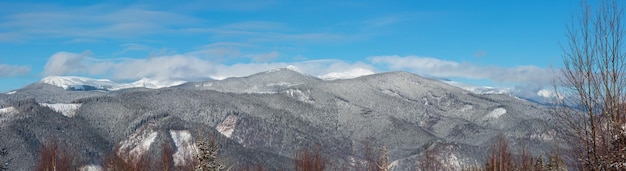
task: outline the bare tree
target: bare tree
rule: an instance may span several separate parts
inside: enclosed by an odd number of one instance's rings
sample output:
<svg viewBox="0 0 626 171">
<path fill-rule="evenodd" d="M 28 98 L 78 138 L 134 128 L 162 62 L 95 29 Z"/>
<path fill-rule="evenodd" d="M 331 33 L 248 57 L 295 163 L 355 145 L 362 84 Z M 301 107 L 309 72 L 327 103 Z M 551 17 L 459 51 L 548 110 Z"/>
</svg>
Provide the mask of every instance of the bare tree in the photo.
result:
<svg viewBox="0 0 626 171">
<path fill-rule="evenodd" d="M 380 159 L 380 162 L 377 163 L 377 166 L 378 170 L 383 171 L 387 171 L 391 169 L 390 167 L 391 165 L 389 155 L 389 151 L 387 147 L 385 145 L 383 148 L 383 153 Z"/>
<path fill-rule="evenodd" d="M 175 153 L 174 149 L 169 142 L 170 141 L 163 140 L 161 146 L 161 160 L 159 164 L 161 165 L 160 168 L 164 171 L 174 170 L 175 166 L 174 168 L 173 154 Z"/>
<path fill-rule="evenodd" d="M 442 163 L 440 159 L 438 159 L 437 155 L 439 152 L 436 148 L 432 147 L 429 146 L 431 145 L 424 145 L 424 150 L 418 160 L 418 166 L 417 170 L 422 171 L 436 171 L 445 170 L 445 168 Z"/>
<path fill-rule="evenodd" d="M 580 13 L 573 17 L 573 21 L 568 27 L 568 44 L 563 48 L 564 68 L 562 72 L 563 76 L 555 85 L 555 89 L 561 98 L 556 108 L 555 115 L 563 128 L 562 135 L 572 151 L 570 156 L 578 166 L 580 170 L 624 170 L 625 157 L 626 151 L 624 123 L 626 119 L 625 110 L 626 71 L 623 21 L 621 20 L 624 15 L 624 5 L 618 0 L 602 0 L 591 3 L 582 0 Z M 580 110 L 572 110 L 573 107 Z"/>
<path fill-rule="evenodd" d="M 489 155 L 485 164 L 485 170 L 490 171 L 503 171 L 514 170 L 516 167 L 514 162 L 513 159 L 508 142 L 505 139 L 503 135 L 498 135 L 500 136 L 497 136 L 496 140 L 491 150 L 491 152 L 490 157 Z"/>
<path fill-rule="evenodd" d="M 46 142 L 41 145 L 39 153 L 39 159 L 36 165 L 36 170 L 41 171 L 52 171 L 71 170 L 75 170 L 73 164 L 74 159 L 70 153 L 66 149 L 59 145 L 59 141 L 53 136 L 52 138 L 48 138 Z"/>
<path fill-rule="evenodd" d="M 529 171 L 533 170 L 533 164 L 534 160 L 532 155 L 530 152 L 530 151 L 526 145 L 525 145 L 521 147 L 519 151 L 519 156 L 517 161 L 518 161 L 517 165 L 519 170 L 525 171 Z"/>
<path fill-rule="evenodd" d="M 379 162 L 378 159 L 378 151 L 372 147 L 372 140 L 371 139 L 363 141 L 363 146 L 364 144 L 363 150 L 365 162 L 363 163 L 364 167 L 363 165 L 364 168 L 360 168 L 356 170 L 374 171 L 377 171 L 378 168 L 376 164 Z"/>
<path fill-rule="evenodd" d="M 125 156 L 121 154 L 129 154 L 127 153 L 117 153 L 120 151 L 119 144 L 112 148 L 109 152 L 105 154 L 104 159 L 104 170 L 111 171 L 143 171 L 152 170 L 151 166 L 154 162 L 152 158 L 149 154 L 145 153 L 140 155 L 134 156 Z"/>
<path fill-rule="evenodd" d="M 329 163 L 327 158 L 321 154 L 322 149 L 321 146 L 317 146 L 317 148 L 313 150 L 308 150 L 303 148 L 303 149 L 295 153 L 294 163 L 295 169 L 297 171 L 322 171 L 326 169 L 328 163 Z"/>
</svg>

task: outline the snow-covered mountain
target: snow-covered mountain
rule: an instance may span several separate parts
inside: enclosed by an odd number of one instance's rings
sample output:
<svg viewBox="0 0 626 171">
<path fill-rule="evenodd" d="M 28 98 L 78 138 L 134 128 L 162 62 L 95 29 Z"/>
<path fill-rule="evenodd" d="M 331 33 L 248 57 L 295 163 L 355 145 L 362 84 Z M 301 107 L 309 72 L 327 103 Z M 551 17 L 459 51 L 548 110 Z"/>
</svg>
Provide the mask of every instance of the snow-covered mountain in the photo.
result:
<svg viewBox="0 0 626 171">
<path fill-rule="evenodd" d="M 301 71 L 296 67 L 291 65 L 285 68 L 279 68 L 267 71 L 263 75 L 275 75 L 270 78 L 264 78 L 249 80 L 242 84 L 259 84 L 246 86 L 232 85 L 240 80 L 253 78 L 255 75 L 244 77 L 232 77 L 196 83 L 187 83 L 197 87 L 205 87 L 201 89 L 209 89 L 221 91 L 228 90 L 232 92 L 263 93 L 274 93 L 288 87 L 312 80 L 327 80 L 350 79 L 368 75 L 376 74 L 368 70 L 359 68 L 343 73 L 331 73 L 315 77 Z M 94 90 L 114 91 L 123 89 L 134 88 L 143 88 L 156 89 L 183 85 L 183 87 L 188 86 L 185 81 L 174 81 L 143 78 L 137 81 L 128 83 L 119 83 L 106 79 L 98 79 L 74 76 L 50 76 L 42 79 L 39 83 L 44 83 L 56 86 L 68 90 L 81 90 L 85 91 Z M 515 89 L 511 88 L 500 88 L 496 87 L 472 85 L 455 81 L 437 79 L 450 85 L 464 89 L 476 94 L 501 94 L 533 100 L 541 103 L 552 97 L 545 96 L 539 91 L 536 96 L 528 97 L 517 94 Z M 243 88 L 242 90 L 229 90 L 234 88 Z M 16 91 L 11 91 L 4 94 L 12 94 Z"/>
<path fill-rule="evenodd" d="M 140 80 L 134 82 L 128 83 L 117 83 L 113 81 L 106 79 L 97 79 L 81 77 L 73 76 L 49 76 L 42 79 L 40 83 L 50 84 L 68 90 L 98 90 L 113 91 L 122 89 L 143 87 L 144 88 L 156 89 L 161 88 L 174 86 L 179 85 L 185 83 L 184 81 L 168 81 L 156 80 L 144 78 Z"/>
<path fill-rule="evenodd" d="M 499 133 L 512 143 L 511 149 L 517 149 L 526 143 L 533 154 L 542 154 L 558 144 L 553 140 L 556 132 L 547 107 L 530 101 L 499 94 L 488 89 L 480 89 L 483 93 L 471 92 L 436 79 L 427 78 L 405 72 L 380 73 L 349 79 L 327 80 L 299 72 L 293 68 L 282 68 L 247 76 L 200 82 L 191 82 L 165 89 L 132 89 L 117 91 L 64 91 L 59 88 L 79 90 L 117 90 L 134 87 L 158 88 L 175 84 L 145 79 L 131 83 L 121 84 L 108 80 L 77 77 L 47 77 L 40 82 L 17 90 L 12 94 L 0 94 L 0 144 L 12 149 L 9 158 L 16 158 L 10 165 L 11 170 L 33 170 L 40 145 L 49 137 L 59 137 L 61 141 L 85 153 L 76 154 L 86 166 L 94 166 L 103 163 L 100 156 L 104 156 L 116 147 L 120 147 L 116 154 L 125 156 L 160 155 L 162 144 L 171 144 L 177 152 L 172 155 L 173 163 L 182 163 L 181 159 L 190 156 L 199 134 L 214 133 L 223 145 L 220 149 L 225 158 L 233 159 L 232 163 L 245 164 L 262 163 L 271 170 L 293 170 L 293 153 L 305 147 L 324 146 L 322 153 L 341 163 L 354 163 L 366 160 L 361 151 L 369 143 L 389 148 L 390 159 L 398 170 L 412 170 L 425 149 L 440 150 L 439 157 L 454 169 L 483 162 L 493 140 Z"/>
<path fill-rule="evenodd" d="M 243 93 L 259 93 L 261 94 L 276 93 L 294 86 L 319 82 L 322 80 L 314 76 L 301 72 L 296 67 L 289 67 L 285 68 L 281 68 L 259 73 L 244 77 L 233 77 L 220 80 L 213 80 L 201 82 L 191 82 L 183 84 L 177 87 L 199 90 L 212 90 L 224 92 Z"/>
</svg>

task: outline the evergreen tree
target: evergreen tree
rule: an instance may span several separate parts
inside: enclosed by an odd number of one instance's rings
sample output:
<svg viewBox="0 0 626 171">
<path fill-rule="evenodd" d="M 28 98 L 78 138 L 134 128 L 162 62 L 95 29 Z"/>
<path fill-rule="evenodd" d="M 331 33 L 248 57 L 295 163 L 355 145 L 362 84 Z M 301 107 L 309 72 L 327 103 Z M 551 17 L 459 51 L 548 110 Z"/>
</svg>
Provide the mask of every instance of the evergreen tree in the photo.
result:
<svg viewBox="0 0 626 171">
<path fill-rule="evenodd" d="M 219 145 L 215 140 L 214 135 L 212 132 L 210 140 L 207 144 L 205 141 L 198 141 L 197 148 L 198 146 L 198 153 L 196 157 L 199 162 L 199 164 L 195 167 L 195 171 L 215 171 L 230 170 L 230 168 L 226 169 L 226 165 L 223 164 L 218 161 L 218 155 Z"/>
<path fill-rule="evenodd" d="M 547 170 L 552 171 L 562 171 L 567 170 L 567 169 L 564 162 L 559 155 L 555 154 L 551 154 L 548 159 L 548 162 L 545 167 L 546 167 Z"/>
</svg>

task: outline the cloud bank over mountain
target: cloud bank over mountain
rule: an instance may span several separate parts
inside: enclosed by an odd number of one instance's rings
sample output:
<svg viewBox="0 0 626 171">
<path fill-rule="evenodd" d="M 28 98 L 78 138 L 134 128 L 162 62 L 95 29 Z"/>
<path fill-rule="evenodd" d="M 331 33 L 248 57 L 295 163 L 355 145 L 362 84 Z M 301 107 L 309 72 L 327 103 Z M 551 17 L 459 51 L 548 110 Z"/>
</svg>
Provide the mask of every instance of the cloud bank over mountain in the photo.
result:
<svg viewBox="0 0 626 171">
<path fill-rule="evenodd" d="M 60 52 L 51 56 L 44 68 L 43 76 L 66 75 L 97 76 L 119 80 L 134 80 L 144 78 L 152 78 L 164 80 L 178 80 L 193 81 L 211 79 L 222 79 L 230 77 L 239 77 L 248 75 L 277 68 L 283 68 L 289 66 L 294 66 L 305 73 L 330 79 L 335 79 L 352 78 L 365 75 L 373 74 L 375 69 L 371 65 L 361 62 L 350 63 L 342 60 L 312 60 L 297 62 L 260 62 L 225 64 L 217 63 L 213 62 L 209 59 L 199 57 L 192 55 L 180 54 L 165 56 L 151 57 L 143 59 L 125 59 L 99 60 L 88 55 L 88 53 L 80 53 Z"/>
<path fill-rule="evenodd" d="M 293 67 L 302 72 L 325 80 L 355 78 L 361 76 L 388 71 L 403 70 L 433 78 L 476 80 L 485 80 L 513 86 L 508 87 L 493 87 L 485 88 L 480 85 L 462 84 L 454 84 L 457 86 L 473 90 L 482 90 L 489 89 L 489 92 L 504 92 L 522 97 L 533 99 L 538 98 L 550 98 L 552 94 L 549 88 L 552 80 L 556 74 L 552 70 L 531 65 L 510 67 L 486 66 L 478 65 L 466 62 L 458 62 L 428 57 L 412 56 L 373 56 L 364 61 L 352 62 L 338 59 L 308 60 L 293 62 L 262 62 L 257 58 L 268 58 L 279 54 L 270 53 L 253 58 L 250 62 L 243 62 L 228 64 L 214 62 L 211 58 L 201 57 L 196 52 L 140 58 L 97 59 L 90 51 L 81 53 L 59 52 L 51 56 L 45 66 L 42 74 L 46 76 L 63 75 L 73 75 L 131 81 L 147 78 L 162 80 L 190 81 L 219 80 L 231 77 L 240 77 L 277 68 Z"/>
<path fill-rule="evenodd" d="M 377 56 L 371 58 L 372 63 L 387 65 L 390 69 L 397 70 L 408 70 L 417 73 L 436 77 L 474 79 L 487 79 L 495 82 L 508 83 L 531 83 L 541 85 L 549 85 L 556 74 L 551 70 L 531 65 L 521 66 L 517 66 L 508 68 L 496 66 L 482 66 L 466 62 L 462 63 L 454 61 L 442 60 L 436 58 L 413 56 Z"/>
</svg>

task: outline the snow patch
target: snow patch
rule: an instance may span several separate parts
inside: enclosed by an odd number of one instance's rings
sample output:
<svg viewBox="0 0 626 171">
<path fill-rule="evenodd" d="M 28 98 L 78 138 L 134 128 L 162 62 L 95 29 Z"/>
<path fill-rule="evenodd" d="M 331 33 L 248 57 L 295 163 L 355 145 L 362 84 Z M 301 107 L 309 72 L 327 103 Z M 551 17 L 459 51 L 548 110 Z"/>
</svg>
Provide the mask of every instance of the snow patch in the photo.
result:
<svg viewBox="0 0 626 171">
<path fill-rule="evenodd" d="M 229 115 L 223 122 L 216 126 L 217 131 L 229 138 L 231 137 L 235 129 L 238 117 L 239 116 L 233 115 Z"/>
<path fill-rule="evenodd" d="M 204 84 L 200 84 L 204 87 L 209 87 L 213 86 L 213 83 L 206 83 Z M 195 86 L 198 87 L 200 86 Z"/>
<path fill-rule="evenodd" d="M 39 103 L 39 105 L 51 108 L 51 109 L 64 115 L 65 116 L 69 117 L 73 117 L 75 116 L 77 111 L 80 107 L 83 104 L 71 104 L 59 103 L 55 104 L 43 103 Z"/>
<path fill-rule="evenodd" d="M 392 161 L 387 168 L 389 170 L 396 170 L 392 168 L 398 168 L 399 162 L 399 160 L 394 160 L 396 161 Z"/>
<path fill-rule="evenodd" d="M 362 76 L 375 74 L 374 72 L 363 68 L 356 68 L 341 72 L 332 72 L 318 77 L 325 80 L 347 79 L 349 79 L 358 77 Z"/>
<path fill-rule="evenodd" d="M 121 142 L 120 143 L 120 148 L 118 152 L 118 156 L 127 156 L 126 160 L 136 162 L 143 154 L 149 150 L 151 145 L 154 141 L 158 134 L 156 131 L 142 130 L 144 131 L 139 131 L 134 133 L 129 136 L 129 138 Z M 123 154 L 127 152 L 127 155 Z"/>
<path fill-rule="evenodd" d="M 93 165 L 85 165 L 79 168 L 78 170 L 81 171 L 102 171 L 104 170 L 101 166 L 97 165 L 95 165 L 91 164 Z"/>
<path fill-rule="evenodd" d="M 173 140 L 177 150 L 176 151 L 173 155 L 174 165 L 177 166 L 182 166 L 186 165 L 186 160 L 185 159 L 194 157 L 198 150 L 196 146 L 196 143 L 193 142 L 192 136 L 188 130 L 170 130 L 170 134 L 172 139 Z"/>
<path fill-rule="evenodd" d="M 553 131 L 546 131 L 548 132 L 539 133 L 535 133 L 530 135 L 530 138 L 533 139 L 545 141 L 552 141 L 554 140 L 554 136 L 556 136 L 556 133 Z"/>
<path fill-rule="evenodd" d="M 295 98 L 300 101 L 311 104 L 315 103 L 314 102 L 312 98 L 300 90 L 298 89 L 287 89 L 289 90 L 285 90 L 285 93 L 290 96 Z"/>
<path fill-rule="evenodd" d="M 445 165 L 444 168 L 446 168 L 450 170 L 457 170 L 461 168 L 461 162 L 460 162 L 458 157 L 452 153 L 450 153 L 447 157 L 446 161 L 445 159 L 444 161 L 446 162 L 441 162 Z"/>
<path fill-rule="evenodd" d="M 14 115 L 15 116 L 18 112 L 18 110 L 16 108 L 12 107 L 6 107 L 4 108 L 0 108 L 0 122 L 0 126 L 2 126 L 1 123 L 2 124 L 12 119 L 15 119 Z"/>
<path fill-rule="evenodd" d="M 491 118 L 496 119 L 503 115 L 507 112 L 505 108 L 497 108 L 488 113 L 485 117 L 487 118 Z"/>
<path fill-rule="evenodd" d="M 286 82 L 279 82 L 277 83 L 270 83 L 266 84 L 266 86 L 271 87 L 289 87 L 294 86 L 299 84 L 290 83 Z"/>
<path fill-rule="evenodd" d="M 4 94 L 10 94 L 8 95 L 14 94 L 18 91 L 11 91 Z"/>
<path fill-rule="evenodd" d="M 0 108 L 0 114 L 6 114 L 13 113 L 17 113 L 17 112 L 16 108 L 12 107 L 7 107 L 5 108 Z"/>
</svg>

